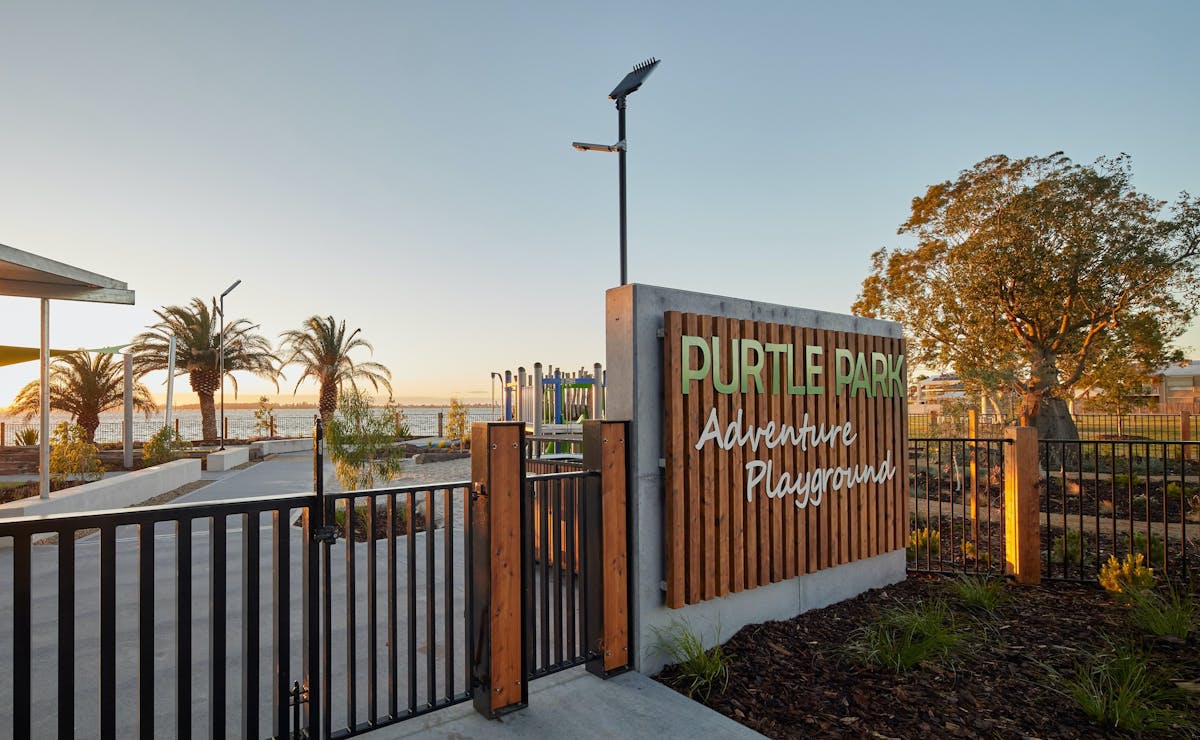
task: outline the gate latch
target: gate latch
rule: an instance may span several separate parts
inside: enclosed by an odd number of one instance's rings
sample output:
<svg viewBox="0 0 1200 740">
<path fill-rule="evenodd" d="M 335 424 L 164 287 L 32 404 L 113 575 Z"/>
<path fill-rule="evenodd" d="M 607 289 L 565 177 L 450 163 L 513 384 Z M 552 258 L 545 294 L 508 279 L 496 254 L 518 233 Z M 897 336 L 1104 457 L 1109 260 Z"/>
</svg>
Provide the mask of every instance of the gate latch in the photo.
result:
<svg viewBox="0 0 1200 740">
<path fill-rule="evenodd" d="M 312 538 L 315 543 L 321 543 L 331 545 L 335 543 L 337 536 L 337 531 L 335 525 L 326 525 L 314 527 L 312 531 Z"/>
<path fill-rule="evenodd" d="M 480 498 L 487 498 L 486 485 L 482 482 L 477 482 L 472 484 L 470 499 L 474 501 Z"/>
</svg>

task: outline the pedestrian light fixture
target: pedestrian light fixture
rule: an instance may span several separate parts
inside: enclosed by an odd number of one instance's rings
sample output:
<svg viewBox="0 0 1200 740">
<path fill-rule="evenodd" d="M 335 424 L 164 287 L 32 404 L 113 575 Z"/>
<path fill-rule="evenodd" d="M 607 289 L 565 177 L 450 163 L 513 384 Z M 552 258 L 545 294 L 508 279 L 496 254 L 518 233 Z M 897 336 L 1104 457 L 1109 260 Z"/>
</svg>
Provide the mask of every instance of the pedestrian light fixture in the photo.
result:
<svg viewBox="0 0 1200 740">
<path fill-rule="evenodd" d="M 573 142 L 573 147 L 580 151 L 617 152 L 619 157 L 619 209 L 620 231 L 620 285 L 627 285 L 627 224 L 626 191 L 626 97 L 639 89 L 659 63 L 658 59 L 652 57 L 634 67 L 613 90 L 608 97 L 615 102 L 618 113 L 618 142 L 613 145 L 592 144 L 581 142 Z"/>
</svg>

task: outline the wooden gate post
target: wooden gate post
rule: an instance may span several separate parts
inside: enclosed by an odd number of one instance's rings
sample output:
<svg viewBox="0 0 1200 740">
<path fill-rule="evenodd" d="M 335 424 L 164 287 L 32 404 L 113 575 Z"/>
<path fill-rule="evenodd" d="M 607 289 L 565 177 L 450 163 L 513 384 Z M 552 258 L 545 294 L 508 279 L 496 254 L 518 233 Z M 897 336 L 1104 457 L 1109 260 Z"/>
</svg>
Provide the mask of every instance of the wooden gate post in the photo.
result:
<svg viewBox="0 0 1200 740">
<path fill-rule="evenodd" d="M 601 472 L 598 488 L 594 483 L 585 491 L 587 577 L 587 647 L 596 649 L 596 657 L 587 662 L 587 671 L 606 678 L 626 670 L 630 663 L 629 596 L 627 498 L 626 422 L 587 420 L 584 424 L 583 444 L 585 468 Z"/>
<path fill-rule="evenodd" d="M 1008 427 L 1005 431 L 1004 460 L 1004 504 L 1006 559 L 1006 572 L 1014 576 L 1017 582 L 1023 584 L 1038 584 L 1041 576 L 1039 506 L 1039 477 L 1038 435 L 1036 427 Z"/>
<path fill-rule="evenodd" d="M 526 678 L 529 672 L 524 641 L 524 575 L 527 567 L 522 527 L 526 508 L 523 422 L 475 422 L 472 427 L 471 463 L 472 481 L 467 519 L 469 636 L 471 693 L 476 710 L 490 719 L 526 705 L 528 697 Z"/>
</svg>

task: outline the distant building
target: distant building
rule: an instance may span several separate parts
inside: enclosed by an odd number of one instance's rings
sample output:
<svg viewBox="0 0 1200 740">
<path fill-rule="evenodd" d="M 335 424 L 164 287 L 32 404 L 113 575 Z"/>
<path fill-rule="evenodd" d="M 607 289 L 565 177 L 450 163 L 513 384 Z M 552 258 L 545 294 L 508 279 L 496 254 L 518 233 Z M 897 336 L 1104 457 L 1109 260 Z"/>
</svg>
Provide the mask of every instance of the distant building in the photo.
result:
<svg viewBox="0 0 1200 740">
<path fill-rule="evenodd" d="M 963 401 L 966 397 L 966 391 L 962 380 L 956 374 L 944 374 L 919 380 L 910 388 L 910 413 L 918 414 L 940 411 L 943 403 L 950 401 Z"/>
<path fill-rule="evenodd" d="M 1189 360 L 1184 363 L 1167 366 L 1151 379 L 1151 385 L 1157 401 L 1156 411 L 1168 413 L 1181 411 L 1200 412 L 1200 360 Z"/>
</svg>

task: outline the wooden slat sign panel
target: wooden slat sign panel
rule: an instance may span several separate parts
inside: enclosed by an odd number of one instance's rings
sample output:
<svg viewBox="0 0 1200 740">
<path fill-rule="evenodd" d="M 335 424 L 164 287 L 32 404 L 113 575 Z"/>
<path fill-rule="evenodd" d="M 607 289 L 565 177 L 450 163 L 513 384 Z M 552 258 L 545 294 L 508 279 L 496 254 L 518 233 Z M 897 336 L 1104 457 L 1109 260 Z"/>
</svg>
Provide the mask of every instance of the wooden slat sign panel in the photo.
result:
<svg viewBox="0 0 1200 740">
<path fill-rule="evenodd" d="M 675 608 L 903 548 L 908 499 L 904 435 L 906 374 L 904 341 L 896 338 L 692 314 L 671 311 L 664 314 L 664 360 L 666 480 L 665 516 L 667 605 Z"/>
</svg>

